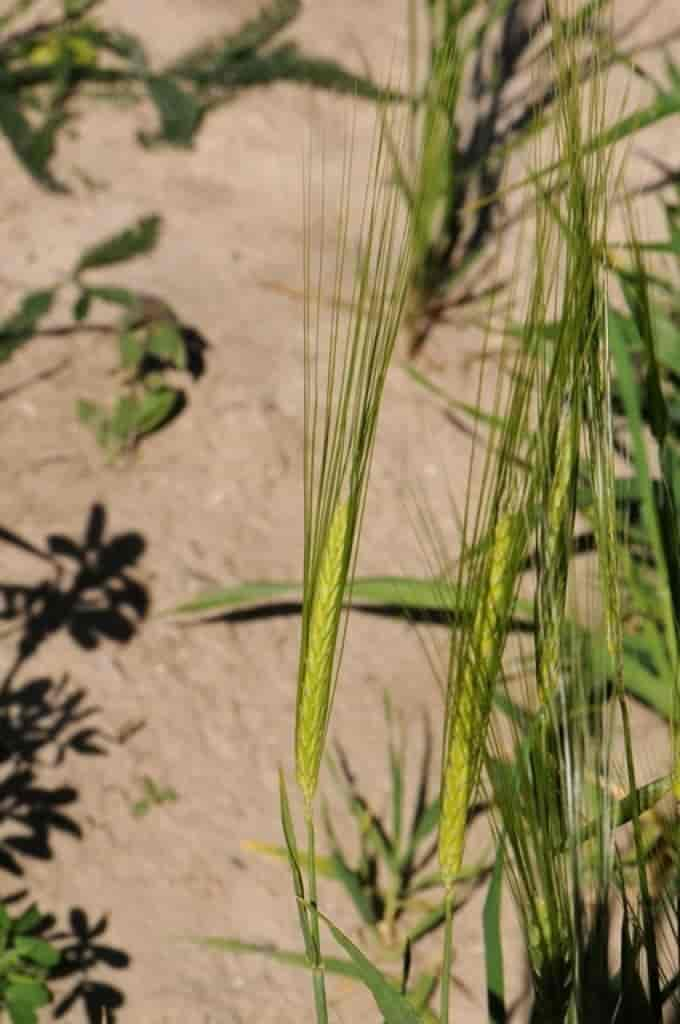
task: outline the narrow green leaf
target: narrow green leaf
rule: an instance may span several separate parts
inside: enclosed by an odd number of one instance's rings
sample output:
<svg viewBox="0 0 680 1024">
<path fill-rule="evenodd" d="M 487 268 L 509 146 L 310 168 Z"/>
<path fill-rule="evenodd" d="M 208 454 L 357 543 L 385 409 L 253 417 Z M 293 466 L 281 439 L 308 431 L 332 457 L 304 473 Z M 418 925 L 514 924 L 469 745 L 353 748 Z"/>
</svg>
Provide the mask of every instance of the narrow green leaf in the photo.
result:
<svg viewBox="0 0 680 1024">
<path fill-rule="evenodd" d="M 454 585 L 436 580 L 401 577 L 366 577 L 355 579 L 352 586 L 352 598 L 354 604 L 380 605 L 408 610 L 456 612 L 464 606 Z M 171 610 L 167 614 L 179 614 L 200 613 L 238 607 L 258 605 L 283 596 L 300 597 L 302 590 L 302 582 L 292 580 L 271 582 L 258 581 L 238 584 L 209 592 Z"/>
<path fill-rule="evenodd" d="M 409 931 L 408 936 L 411 945 L 415 945 L 420 940 L 435 931 L 444 923 L 446 914 L 444 901 L 425 914 Z"/>
<path fill-rule="evenodd" d="M 159 215 L 152 215 L 140 219 L 132 226 L 85 250 L 81 256 L 75 271 L 76 276 L 86 270 L 115 264 L 149 252 L 155 248 L 160 237 L 161 219 Z"/>
<path fill-rule="evenodd" d="M 504 1024 L 507 1020 L 507 1012 L 505 1007 L 503 953 L 501 931 L 501 895 L 504 865 L 504 841 L 499 839 L 493 871 L 485 901 L 483 913 L 483 927 L 485 954 L 488 1016 L 491 1024 Z"/>
<path fill-rule="evenodd" d="M 280 768 L 279 773 L 279 786 L 281 821 L 293 882 L 294 891 L 306 952 L 310 965 L 316 961 L 313 937 L 307 907 L 304 901 L 305 897 L 304 883 L 300 866 L 296 837 L 283 772 Z"/>
<path fill-rule="evenodd" d="M 0 362 L 4 361 L 9 358 L 14 351 L 31 337 L 37 328 L 41 319 L 51 310 L 56 292 L 56 288 L 31 292 L 24 296 L 17 311 L 0 324 Z"/>
<path fill-rule="evenodd" d="M 244 848 L 258 854 L 287 862 L 288 854 L 286 847 L 254 840 L 250 840 L 243 843 Z M 317 875 L 332 880 L 339 880 L 334 860 L 332 857 L 317 854 L 315 858 Z M 306 873 L 309 869 L 308 860 L 308 854 L 306 850 L 298 850 L 299 863 Z"/>
<path fill-rule="evenodd" d="M 351 868 L 344 856 L 333 827 L 327 804 L 324 801 L 323 810 L 323 818 L 326 831 L 331 850 L 331 857 L 336 878 L 343 884 L 361 919 L 368 925 L 375 925 L 378 920 L 370 896 L 367 891 L 360 873 Z"/>
<path fill-rule="evenodd" d="M 385 1020 L 385 1024 L 422 1024 L 423 1017 L 410 1002 L 365 956 L 340 929 L 335 926 L 326 916 L 319 912 L 319 916 L 330 930 L 335 940 L 347 953 L 356 967 L 361 980 L 369 990 Z"/>
<path fill-rule="evenodd" d="M 305 953 L 283 950 L 273 944 L 265 943 L 250 943 L 228 938 L 211 937 L 193 939 L 192 941 L 212 949 L 232 953 L 261 955 L 282 964 L 310 970 L 311 966 Z M 350 961 L 332 957 L 324 957 L 324 969 L 326 973 L 361 980 L 357 967 Z"/>
<path fill-rule="evenodd" d="M 394 733 L 394 726 L 390 698 L 386 691 L 384 695 L 385 715 L 389 734 L 388 745 L 388 766 L 391 784 L 392 826 L 394 848 L 398 853 L 401 843 L 404 802 L 403 781 L 403 750 L 398 748 Z"/>
<path fill-rule="evenodd" d="M 301 0 L 274 0 L 263 8 L 255 17 L 246 21 L 235 32 L 222 37 L 219 41 L 206 45 L 202 45 L 186 54 L 173 64 L 169 70 L 173 73 L 189 77 L 192 74 L 225 68 L 249 56 L 268 43 L 290 22 L 296 17 L 301 9 Z"/>
<path fill-rule="evenodd" d="M 77 322 L 81 322 L 87 318 L 90 309 L 93 296 L 88 290 L 83 290 L 77 298 L 73 305 L 72 313 L 74 318 Z"/>
<path fill-rule="evenodd" d="M 136 305 L 138 300 L 136 293 L 126 288 L 106 286 L 88 286 L 87 291 L 91 298 L 100 300 L 129 309 L 133 309 Z"/>
</svg>

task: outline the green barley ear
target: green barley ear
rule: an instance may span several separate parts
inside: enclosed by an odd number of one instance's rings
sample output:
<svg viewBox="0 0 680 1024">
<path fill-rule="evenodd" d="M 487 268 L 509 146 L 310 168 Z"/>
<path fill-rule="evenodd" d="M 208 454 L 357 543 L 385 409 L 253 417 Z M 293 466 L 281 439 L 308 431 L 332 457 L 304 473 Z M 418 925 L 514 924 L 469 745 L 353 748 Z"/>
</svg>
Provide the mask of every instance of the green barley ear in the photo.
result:
<svg viewBox="0 0 680 1024">
<path fill-rule="evenodd" d="M 311 604 L 308 646 L 296 710 L 295 756 L 297 780 L 307 805 L 311 804 L 317 787 L 324 738 L 327 730 L 334 660 L 346 573 L 349 505 L 346 501 L 336 507 L 320 560 L 315 592 Z"/>
<path fill-rule="evenodd" d="M 351 231 L 352 141 L 347 144 L 334 232 L 337 239 L 334 266 L 325 267 L 321 240 L 318 267 L 313 270 L 311 227 L 313 220 L 311 178 L 307 173 L 305 200 L 305 333 L 304 544 L 303 603 L 296 711 L 295 748 L 296 775 L 308 812 L 315 795 L 341 658 L 347 619 L 341 614 L 347 590 L 351 587 L 372 456 L 384 386 L 404 307 L 410 236 L 410 219 L 401 206 L 399 191 L 388 178 L 393 154 L 403 150 L 406 118 L 383 106 L 377 110 L 369 184 L 360 185 L 364 198 L 357 243 Z M 322 300 L 329 269 L 333 279 L 333 298 L 329 324 L 325 324 Z M 321 200 L 321 233 L 325 233 L 326 203 Z M 357 244 L 358 256 L 352 260 L 348 253 Z M 352 295 L 349 305 L 343 298 Z"/>
<path fill-rule="evenodd" d="M 447 890 L 452 887 L 461 869 L 468 812 L 478 783 L 491 707 L 493 687 L 501 659 L 508 616 L 516 585 L 516 568 L 513 555 L 518 530 L 522 533 L 522 527 L 516 516 L 506 515 L 499 520 L 494 528 L 491 549 L 483 580 L 476 594 L 476 611 L 457 675 L 452 681 L 449 692 L 445 729 L 439 837 L 439 857 L 443 882 Z"/>
<path fill-rule="evenodd" d="M 337 242 L 333 272 L 333 301 L 327 337 L 322 329 L 322 298 L 325 282 L 322 238 L 317 275 L 312 274 L 312 180 L 306 177 L 304 269 L 304 544 L 303 601 L 296 707 L 295 748 L 296 778 L 304 800 L 309 870 L 308 963 L 311 971 L 318 1024 L 327 1024 L 328 1016 L 317 902 L 314 812 L 313 807 L 342 654 L 347 619 L 341 616 L 346 594 L 351 587 L 377 425 L 386 377 L 404 308 L 409 246 L 409 217 L 402 215 L 398 190 L 387 180 L 391 154 L 403 148 L 404 132 L 393 132 L 394 120 L 390 113 L 378 108 L 370 179 L 362 212 L 356 261 L 346 257 L 355 240 L 350 232 L 351 140 L 346 150 L 335 231 Z M 322 203 L 320 220 L 323 233 L 326 207 Z M 342 296 L 352 293 L 348 311 Z"/>
</svg>

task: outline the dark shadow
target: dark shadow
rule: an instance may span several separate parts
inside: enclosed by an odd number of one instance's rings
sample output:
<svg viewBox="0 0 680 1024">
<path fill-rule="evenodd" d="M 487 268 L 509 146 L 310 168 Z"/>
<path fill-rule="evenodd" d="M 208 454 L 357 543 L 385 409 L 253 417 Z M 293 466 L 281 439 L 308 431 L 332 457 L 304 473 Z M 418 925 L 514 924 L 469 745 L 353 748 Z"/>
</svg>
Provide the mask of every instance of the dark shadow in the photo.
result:
<svg viewBox="0 0 680 1024">
<path fill-rule="evenodd" d="M 180 330 L 185 350 L 186 370 L 195 381 L 205 373 L 205 352 L 210 345 L 201 333 L 193 327 L 181 325 Z M 146 355 L 140 364 L 139 373 L 140 379 L 150 373 L 155 373 L 174 368 L 172 363 L 153 356 Z"/>
<path fill-rule="evenodd" d="M 72 786 L 44 787 L 39 784 L 36 769 L 43 765 L 53 766 L 61 764 L 70 753 L 94 757 L 106 753 L 101 743 L 103 736 L 89 721 L 98 709 L 87 704 L 85 691 L 71 686 L 65 676 L 58 684 L 46 678 L 35 679 L 17 687 L 0 690 L 0 760 L 5 772 L 0 782 L 0 868 L 16 876 L 23 875 L 22 858 L 27 857 L 45 860 L 52 856 L 50 838 L 54 829 L 80 839 L 81 829 L 72 814 L 79 794 Z"/>
<path fill-rule="evenodd" d="M 223 623 L 234 624 L 268 620 L 283 617 L 300 616 L 302 609 L 302 600 L 284 602 L 268 603 L 200 617 L 191 622 L 180 624 L 181 628 L 193 628 L 197 626 Z M 440 609 L 417 609 L 395 603 L 382 605 L 353 602 L 351 606 L 353 611 L 377 617 L 392 619 L 405 619 L 415 625 L 438 625 L 450 627 L 456 620 L 455 613 L 444 607 Z M 531 631 L 533 627 L 523 619 L 516 619 L 511 625 L 511 629 L 523 632 Z M 462 623 L 462 619 L 459 615 L 458 620 Z"/>
<path fill-rule="evenodd" d="M 137 564 L 146 546 L 143 536 L 134 530 L 106 539 L 106 511 L 100 503 L 92 505 L 81 542 L 60 534 L 49 534 L 45 550 L 40 551 L 10 531 L 4 530 L 0 539 L 26 550 L 52 566 L 51 577 L 33 585 L 0 583 L 0 596 L 4 604 L 0 611 L 0 620 L 19 623 L 20 635 L 16 660 L 3 685 L 7 689 L 21 664 L 33 655 L 48 637 L 65 629 L 78 645 L 87 650 L 95 649 L 104 638 L 120 644 L 128 643 L 147 612 L 149 604 L 147 589 L 128 573 Z"/>
<path fill-rule="evenodd" d="M 96 922 L 90 921 L 86 912 L 77 906 L 69 912 L 68 931 L 51 931 L 44 936 L 60 950 L 61 958 L 59 965 L 51 972 L 51 980 L 68 979 L 73 981 L 73 985 L 54 1007 L 52 1016 L 56 1019 L 63 1019 L 80 1004 L 89 1024 L 114 1024 L 118 1019 L 118 1011 L 125 1005 L 125 997 L 120 989 L 93 976 L 100 967 L 117 970 L 126 969 L 130 964 L 130 956 L 124 951 L 101 941 L 108 926 L 108 919 L 105 914 Z"/>
</svg>

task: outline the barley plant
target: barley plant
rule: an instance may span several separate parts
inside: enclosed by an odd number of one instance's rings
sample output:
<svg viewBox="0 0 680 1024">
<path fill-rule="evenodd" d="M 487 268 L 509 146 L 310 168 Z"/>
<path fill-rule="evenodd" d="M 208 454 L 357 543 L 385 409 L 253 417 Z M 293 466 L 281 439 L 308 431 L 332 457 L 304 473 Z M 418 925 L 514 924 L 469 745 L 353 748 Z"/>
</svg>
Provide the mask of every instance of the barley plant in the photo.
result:
<svg viewBox="0 0 680 1024">
<path fill-rule="evenodd" d="M 467 497 L 455 562 L 438 524 L 420 516 L 426 550 L 435 569 L 426 581 L 401 581 L 400 592 L 385 581 L 355 580 L 355 564 L 385 379 L 416 271 L 433 236 L 427 224 L 437 202 L 440 143 L 460 81 L 460 55 L 449 19 L 463 16 L 474 5 L 430 2 L 431 19 L 447 39 L 433 58 L 432 101 L 415 158 L 421 176 L 404 213 L 392 172 L 409 146 L 412 121 L 378 109 L 370 185 L 364 205 L 356 264 L 348 259 L 352 158 L 348 149 L 334 230 L 338 243 L 328 330 L 323 312 L 324 266 L 314 267 L 312 238 L 306 233 L 304 535 L 301 635 L 295 723 L 295 772 L 304 810 L 307 846 L 299 849 L 285 779 L 280 780 L 281 818 L 304 947 L 301 954 L 227 940 L 205 940 L 232 952 L 265 952 L 311 973 L 317 1022 L 330 1019 L 324 976 L 336 972 L 364 983 L 387 1024 L 461 1020 L 451 983 L 459 892 L 466 875 L 465 849 L 470 822 L 483 797 L 488 802 L 495 852 L 484 916 L 488 1016 L 496 1024 L 507 1021 L 500 908 L 505 882 L 519 923 L 529 977 L 531 1024 L 578 1024 L 638 1020 L 660 1024 L 676 1008 L 680 964 L 680 896 L 677 883 L 680 726 L 677 652 L 680 615 L 678 508 L 680 472 L 672 420 L 677 383 L 656 338 L 662 318 L 643 247 L 630 229 L 629 265 L 608 242 L 610 209 L 625 180 L 611 145 L 632 131 L 630 120 L 606 121 L 606 69 L 612 63 L 611 37 L 599 34 L 602 4 L 546 3 L 553 110 L 548 140 L 553 154 L 529 178 L 535 208 L 531 280 L 520 327 L 508 322 L 495 364 L 485 348 L 482 372 L 496 372 L 494 411 L 476 415 L 487 427 L 480 491 Z M 379 600 L 397 592 L 406 607 L 437 607 L 451 616 L 445 674 L 439 797 L 427 807 L 422 799 L 406 852 L 401 859 L 401 767 L 390 744 L 390 765 L 395 796 L 392 834 L 361 803 L 349 768 L 340 764 L 352 810 L 396 879 L 388 921 L 394 926 L 409 886 L 400 870 L 413 864 L 413 845 L 436 825 L 439 868 L 434 882 L 444 894 L 432 927 L 442 925 L 440 976 L 409 983 L 413 932 L 400 944 L 401 978 L 383 971 L 322 913 L 317 886 L 318 871 L 343 879 L 363 919 L 375 925 L 380 903 L 367 875 L 346 865 L 327 806 L 323 816 L 332 855 L 323 858 L 316 850 L 317 792 L 340 670 L 348 604 L 359 591 Z M 628 696 L 636 687 L 669 719 L 670 773 L 641 785 Z M 622 283 L 629 316 L 612 308 L 611 273 Z M 341 960 L 322 949 L 322 924 L 347 956 Z M 585 565 L 576 556 L 584 523 L 592 556 Z M 242 586 L 234 601 L 258 599 L 269 591 Z M 582 75 L 583 41 L 589 40 L 589 74 Z M 307 175 L 306 222 L 311 223 L 312 188 Z M 634 656 L 655 682 L 632 673 Z M 439 979 L 439 1015 L 429 1004 Z M 570 594 L 584 595 L 577 609 Z"/>
</svg>

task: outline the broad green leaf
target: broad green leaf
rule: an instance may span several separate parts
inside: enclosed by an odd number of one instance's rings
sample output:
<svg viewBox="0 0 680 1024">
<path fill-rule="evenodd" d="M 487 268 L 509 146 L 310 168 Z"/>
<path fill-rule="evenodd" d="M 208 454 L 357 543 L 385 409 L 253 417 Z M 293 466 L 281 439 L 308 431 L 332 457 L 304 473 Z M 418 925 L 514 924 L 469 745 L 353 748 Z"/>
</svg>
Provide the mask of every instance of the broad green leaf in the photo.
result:
<svg viewBox="0 0 680 1024">
<path fill-rule="evenodd" d="M 120 364 L 122 369 L 127 370 L 137 370 L 144 357 L 145 352 L 143 344 L 134 331 L 123 331 L 119 336 L 119 344 Z"/>
<path fill-rule="evenodd" d="M 40 938 L 25 936 L 17 936 L 14 943 L 14 947 L 24 960 L 26 959 L 42 967 L 50 968 L 56 965 L 60 959 L 60 952 L 48 942 Z"/>
<path fill-rule="evenodd" d="M 148 339 L 146 346 L 148 353 L 155 356 L 161 360 L 171 363 L 178 369 L 182 370 L 186 368 L 186 347 L 180 329 L 174 324 L 167 322 L 161 322 L 150 327 Z"/>
<path fill-rule="evenodd" d="M 5 135 L 18 159 L 34 179 L 43 186 L 55 192 L 66 192 L 65 187 L 53 177 L 49 170 L 49 162 L 53 153 L 55 136 L 62 119 L 57 117 L 48 120 L 40 127 L 34 129 L 21 109 L 15 96 L 4 86 L 0 91 L 0 131 Z"/>
<path fill-rule="evenodd" d="M 140 139 L 147 144 L 156 141 L 163 141 L 180 146 L 190 146 L 198 129 L 203 111 L 201 104 L 189 93 L 178 85 L 176 81 L 167 76 L 157 75 L 146 78 L 146 86 L 159 115 L 160 125 L 158 136 L 140 135 Z"/>
<path fill-rule="evenodd" d="M 488 1014 L 491 1024 L 504 1024 L 507 1020 L 507 1012 L 505 1007 L 503 954 L 501 926 L 501 894 L 504 866 L 504 841 L 499 839 L 494 867 L 484 905 L 483 920 Z"/>
<path fill-rule="evenodd" d="M 156 246 L 160 235 L 161 219 L 159 215 L 152 215 L 140 219 L 131 227 L 85 250 L 81 256 L 75 271 L 76 276 L 86 270 L 115 264 L 149 252 Z"/>
<path fill-rule="evenodd" d="M 13 923 L 14 932 L 18 935 L 24 935 L 36 929 L 40 924 L 43 919 L 43 915 L 40 912 L 36 904 L 31 904 Z"/>
<path fill-rule="evenodd" d="M 137 427 L 139 416 L 140 401 L 131 395 L 122 395 L 115 404 L 110 419 L 110 431 L 112 439 L 116 447 L 124 447 L 132 440 L 137 432 Z"/>
<path fill-rule="evenodd" d="M 137 436 L 142 437 L 158 429 L 171 417 L 181 400 L 181 394 L 178 390 L 167 387 L 160 388 L 148 391 L 138 402 L 135 414 L 134 427 Z"/>
<path fill-rule="evenodd" d="M 12 1024 L 37 1024 L 37 1010 L 50 1002 L 49 992 L 45 985 L 38 981 L 27 978 L 26 980 L 13 982 L 5 989 L 4 996 L 7 1010 Z"/>
<path fill-rule="evenodd" d="M 423 1017 L 410 1002 L 365 956 L 340 929 L 335 926 L 326 916 L 319 912 L 319 916 L 330 930 L 335 940 L 347 953 L 356 967 L 361 980 L 371 993 L 384 1018 L 385 1024 L 423 1024 Z"/>
</svg>

